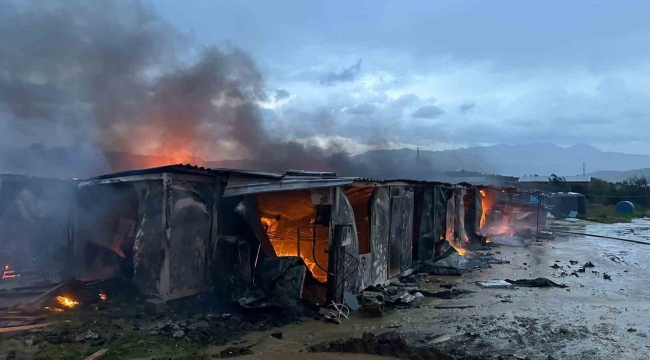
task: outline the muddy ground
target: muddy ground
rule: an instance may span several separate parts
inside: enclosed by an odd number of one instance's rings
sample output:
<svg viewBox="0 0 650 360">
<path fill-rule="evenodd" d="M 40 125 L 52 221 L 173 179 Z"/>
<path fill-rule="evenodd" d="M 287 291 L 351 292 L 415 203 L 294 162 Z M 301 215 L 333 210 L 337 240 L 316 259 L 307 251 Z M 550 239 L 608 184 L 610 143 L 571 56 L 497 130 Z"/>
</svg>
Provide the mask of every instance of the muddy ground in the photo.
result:
<svg viewBox="0 0 650 360">
<path fill-rule="evenodd" d="M 103 310 L 68 311 L 61 315 L 52 315 L 53 325 L 35 334 L 26 334 L 0 342 L 0 355 L 24 359 L 81 359 L 101 348 L 110 348 L 103 360 L 122 358 L 204 358 L 225 354 L 242 354 L 242 359 L 325 359 L 329 358 L 366 359 L 383 358 L 378 355 L 409 358 L 476 359 L 647 359 L 650 348 L 650 246 L 591 237 L 557 234 L 555 239 L 532 243 L 525 247 L 494 246 L 490 251 L 497 257 L 511 262 L 480 270 L 474 270 L 461 276 L 429 276 L 419 281 L 421 289 L 436 292 L 453 283 L 454 289 L 474 291 L 455 299 L 419 298 L 406 308 L 387 310 L 383 317 L 371 318 L 354 313 L 340 325 L 309 319 L 284 326 L 287 321 L 274 316 L 245 318 L 209 310 L 196 311 L 185 306 L 161 315 L 153 315 L 135 306 L 108 306 Z M 650 220 L 636 220 L 632 223 L 611 225 L 555 222 L 566 230 L 629 238 L 650 242 Z M 570 287 L 564 288 L 485 289 L 476 285 L 477 280 L 538 278 L 543 276 Z M 435 306 L 455 304 L 474 306 L 462 309 L 440 309 Z M 596 266 L 577 272 L 585 262 L 591 262 Z"/>
<path fill-rule="evenodd" d="M 390 311 L 380 318 L 367 318 L 355 313 L 340 325 L 311 321 L 289 325 L 281 329 L 282 339 L 269 337 L 275 330 L 250 333 L 243 338 L 252 345 L 253 354 L 245 357 L 249 359 L 302 358 L 311 346 L 339 339 L 361 338 L 364 332 L 379 334 L 393 331 L 416 346 L 436 348 L 443 357 L 487 359 L 649 359 L 650 349 L 650 246 L 589 237 L 558 234 L 554 240 L 533 243 L 526 247 L 494 247 L 491 252 L 510 263 L 472 272 L 461 276 L 430 276 L 420 284 L 425 290 L 440 291 L 440 285 L 453 283 L 460 289 L 472 290 L 476 293 L 450 300 L 423 298 L 408 309 Z M 611 225 L 555 222 L 575 231 L 650 241 L 650 220 L 636 220 L 632 223 Z M 479 280 L 536 278 L 543 277 L 566 284 L 568 288 L 483 289 L 474 283 Z M 576 276 L 569 275 L 589 260 L 596 266 Z M 472 309 L 436 309 L 435 305 L 474 305 Z M 375 358 L 368 355 L 354 355 L 354 358 Z M 319 358 L 328 358 L 329 353 L 318 353 Z M 212 347 L 207 351 L 214 352 L 222 348 Z M 603 274 L 609 275 L 611 280 L 604 279 Z"/>
</svg>

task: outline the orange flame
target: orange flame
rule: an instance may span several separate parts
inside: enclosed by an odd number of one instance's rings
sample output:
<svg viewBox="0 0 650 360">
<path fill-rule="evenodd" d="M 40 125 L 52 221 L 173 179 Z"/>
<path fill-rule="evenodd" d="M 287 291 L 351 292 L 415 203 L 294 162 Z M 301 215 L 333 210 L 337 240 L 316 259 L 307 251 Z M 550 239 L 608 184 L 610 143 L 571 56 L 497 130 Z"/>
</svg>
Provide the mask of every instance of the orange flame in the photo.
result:
<svg viewBox="0 0 650 360">
<path fill-rule="evenodd" d="M 57 296 L 56 298 L 59 303 L 64 306 L 69 308 L 73 308 L 79 304 L 78 302 L 71 298 L 63 296 Z"/>
<path fill-rule="evenodd" d="M 480 224 L 479 224 L 481 229 L 485 227 L 487 219 L 487 213 L 490 211 L 494 204 L 494 199 L 490 197 L 484 189 L 482 189 L 478 191 L 481 195 L 482 214 L 481 215 Z"/>
<path fill-rule="evenodd" d="M 107 300 L 107 295 L 104 293 L 99 293 L 99 298 L 103 301 Z"/>
<path fill-rule="evenodd" d="M 460 255 L 464 257 L 468 254 L 467 250 L 461 247 L 457 246 L 454 246 L 452 243 L 452 245 L 454 248 L 459 254 Z"/>
</svg>

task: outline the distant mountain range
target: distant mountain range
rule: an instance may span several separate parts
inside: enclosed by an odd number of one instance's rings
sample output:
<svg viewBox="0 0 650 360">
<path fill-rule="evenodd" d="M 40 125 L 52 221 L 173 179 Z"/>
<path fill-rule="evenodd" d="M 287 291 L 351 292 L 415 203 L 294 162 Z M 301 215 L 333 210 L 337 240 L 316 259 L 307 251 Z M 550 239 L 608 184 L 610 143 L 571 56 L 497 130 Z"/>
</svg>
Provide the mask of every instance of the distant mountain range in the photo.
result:
<svg viewBox="0 0 650 360">
<path fill-rule="evenodd" d="M 650 155 L 638 155 L 601 151 L 589 145 L 579 144 L 565 148 L 546 143 L 533 143 L 522 145 L 499 145 L 440 151 L 433 151 L 405 149 L 393 150 L 375 150 L 349 157 L 349 162 L 352 166 L 353 175 L 382 178 L 406 178 L 444 180 L 448 177 L 458 178 L 458 173 L 450 176 L 448 172 L 470 171 L 465 175 L 495 174 L 511 176 L 521 176 L 532 175 L 547 176 L 553 173 L 564 176 L 581 175 L 584 162 L 589 175 L 611 181 L 622 181 L 634 175 L 650 175 Z M 71 176 L 86 177 L 108 172 L 151 167 L 181 162 L 177 159 L 163 156 L 137 155 L 123 152 L 102 153 L 85 149 L 46 148 L 36 145 L 26 148 L 0 148 L 0 168 L 2 172 L 28 174 L 36 176 L 63 177 Z M 205 161 L 199 157 L 181 161 L 207 167 L 241 168 L 256 170 L 268 170 L 264 161 L 245 160 Z M 333 170 L 329 169 L 308 169 L 313 170 Z"/>
<path fill-rule="evenodd" d="M 542 143 L 533 143 L 522 145 L 508 145 L 502 144 L 484 147 L 473 147 L 462 149 L 442 151 L 419 151 L 419 162 L 427 164 L 434 171 L 452 171 L 469 170 L 483 173 L 516 176 L 535 175 L 546 176 L 554 173 L 559 175 L 568 176 L 582 174 L 582 167 L 584 162 L 588 173 L 603 171 L 625 171 L 650 167 L 650 155 L 639 155 L 610 152 L 604 152 L 586 144 L 580 144 L 564 148 L 552 144 Z M 409 149 L 399 150 L 380 150 L 368 152 L 355 157 L 364 162 L 378 164 L 386 163 L 391 164 L 400 164 L 411 167 L 417 160 L 417 151 Z"/>
<path fill-rule="evenodd" d="M 625 171 L 600 171 L 588 174 L 590 176 L 601 179 L 611 182 L 621 182 L 625 180 L 629 179 L 635 176 L 639 177 L 643 176 L 650 179 L 650 168 L 644 168 L 640 169 Z"/>
</svg>

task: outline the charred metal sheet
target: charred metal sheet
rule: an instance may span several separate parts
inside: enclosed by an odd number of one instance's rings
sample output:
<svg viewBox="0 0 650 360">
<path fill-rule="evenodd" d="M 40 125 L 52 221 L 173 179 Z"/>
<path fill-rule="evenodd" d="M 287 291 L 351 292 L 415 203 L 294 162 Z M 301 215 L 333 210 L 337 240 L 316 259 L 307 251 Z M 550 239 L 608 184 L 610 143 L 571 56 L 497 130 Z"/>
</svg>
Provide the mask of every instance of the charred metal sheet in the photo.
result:
<svg viewBox="0 0 650 360">
<path fill-rule="evenodd" d="M 161 270 L 163 266 L 163 254 L 164 249 L 161 242 L 163 237 L 164 230 L 162 225 L 163 221 L 163 185 L 161 181 L 138 182 L 138 192 L 141 196 L 138 212 L 138 222 L 134 245 L 134 281 L 141 291 L 151 294 L 160 295 L 160 290 Z"/>
<path fill-rule="evenodd" d="M 455 228 L 456 232 L 455 236 L 455 240 L 457 244 L 464 248 L 466 243 L 468 242 L 468 238 L 465 229 L 465 205 L 464 201 L 466 193 L 466 189 L 463 188 L 459 189 L 455 189 L 456 210 L 456 214 L 455 221 L 456 219 Z"/>
<path fill-rule="evenodd" d="M 169 280 L 169 290 L 166 296 L 179 292 L 200 292 L 207 289 L 206 267 L 208 259 L 208 251 L 210 244 L 210 231 L 212 216 L 212 210 L 213 184 L 171 179 L 169 190 L 171 197 L 167 221 L 169 232 L 169 254 L 170 259 Z"/>
<path fill-rule="evenodd" d="M 357 231 L 352 207 L 343 189 L 339 187 L 337 190 L 337 194 L 336 198 L 337 204 L 335 225 L 342 225 L 352 230 L 346 235 L 349 235 L 349 245 L 342 245 L 344 253 L 343 271 L 339 274 L 344 274 L 342 279 L 339 275 L 339 284 L 343 281 L 342 287 L 344 291 L 348 291 L 352 293 L 357 293 L 359 284 L 357 280 L 359 275 L 359 268 L 360 264 L 358 256 L 359 252 L 358 243 Z"/>
<path fill-rule="evenodd" d="M 456 195 L 454 191 L 447 199 L 446 224 L 445 239 L 449 242 L 455 241 L 456 233 L 455 227 L 457 222 L 456 219 L 457 214 L 456 211 Z"/>
<path fill-rule="evenodd" d="M 363 289 L 368 286 L 373 284 L 371 279 L 372 275 L 372 254 L 368 253 L 369 254 L 363 254 L 359 255 L 359 268 L 358 285 L 358 289 Z"/>
<path fill-rule="evenodd" d="M 442 246 L 448 247 L 449 242 L 446 242 L 447 212 L 447 204 L 449 196 L 451 196 L 452 192 L 449 188 L 443 187 L 435 187 L 433 191 L 434 193 L 433 215 L 434 219 L 434 237 L 435 241 L 434 252 L 434 259 L 442 255 L 447 249 Z"/>
<path fill-rule="evenodd" d="M 480 208 L 480 201 L 478 198 L 478 193 L 477 188 L 471 187 L 466 190 L 466 193 L 463 200 L 465 204 L 465 219 L 464 223 L 465 227 L 465 232 L 468 237 L 470 241 L 474 238 L 479 227 L 480 219 L 481 215 Z M 477 214 L 477 207 L 478 206 L 479 211 Z"/>
<path fill-rule="evenodd" d="M 301 257 L 295 257 L 284 257 L 268 258 L 263 260 L 257 272 L 259 277 L 259 284 L 272 302 L 283 309 L 295 307 L 299 305 L 307 269 Z"/>
<path fill-rule="evenodd" d="M 388 277 L 388 251 L 390 231 L 390 204 L 389 189 L 381 187 L 375 189 L 371 201 L 371 229 L 370 234 L 371 238 L 370 243 L 371 247 L 372 263 L 371 284 L 383 283 Z"/>
<path fill-rule="evenodd" d="M 245 282 L 252 283 L 252 267 L 250 255 L 251 251 L 251 247 L 249 242 L 245 240 L 241 240 L 238 242 L 238 246 L 239 272 L 240 276 Z"/>
<path fill-rule="evenodd" d="M 423 196 L 422 215 L 420 221 L 418 248 L 418 256 L 420 260 L 425 260 L 432 259 L 434 255 L 434 250 L 435 244 L 438 240 L 435 229 L 434 204 L 434 194 L 435 188 L 431 187 L 427 187 L 424 191 Z"/>
<path fill-rule="evenodd" d="M 221 230 L 219 226 L 221 215 L 220 209 L 221 201 L 221 182 L 219 178 L 216 178 L 212 187 L 212 206 L 210 230 L 210 238 L 207 258 L 208 262 L 206 268 L 206 277 L 208 280 L 208 287 L 213 288 L 213 279 L 210 272 L 217 260 L 216 253 L 217 255 L 217 245 L 219 234 Z"/>
<path fill-rule="evenodd" d="M 412 257 L 413 235 L 414 195 L 412 188 L 405 188 L 402 201 L 403 205 L 401 216 L 401 249 L 400 272 L 403 272 L 412 268 Z"/>
<path fill-rule="evenodd" d="M 246 196 L 242 202 L 237 206 L 235 211 L 243 217 L 250 227 L 261 245 L 261 247 L 267 257 L 277 257 L 276 253 L 269 239 L 267 234 L 262 225 L 260 216 L 259 207 L 256 196 Z"/>
<path fill-rule="evenodd" d="M 389 248 L 388 275 L 389 278 L 396 276 L 400 273 L 401 265 L 401 246 L 400 242 L 401 232 L 401 214 L 403 210 L 403 197 L 400 196 L 396 197 L 391 197 L 391 209 L 390 232 Z"/>
</svg>

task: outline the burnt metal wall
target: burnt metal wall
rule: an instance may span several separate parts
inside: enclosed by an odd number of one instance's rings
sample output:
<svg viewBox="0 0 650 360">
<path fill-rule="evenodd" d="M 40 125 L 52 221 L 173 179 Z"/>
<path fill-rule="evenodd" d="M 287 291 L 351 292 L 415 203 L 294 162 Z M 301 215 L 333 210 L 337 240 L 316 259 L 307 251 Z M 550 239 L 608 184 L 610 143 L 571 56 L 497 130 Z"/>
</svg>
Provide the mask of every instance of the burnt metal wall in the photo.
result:
<svg viewBox="0 0 650 360">
<path fill-rule="evenodd" d="M 389 250 L 388 273 L 389 278 L 395 276 L 404 271 L 412 268 L 412 248 L 414 201 L 413 190 L 408 187 L 396 186 L 390 188 L 391 198 L 391 212 L 390 227 Z"/>
<path fill-rule="evenodd" d="M 169 189 L 171 196 L 169 206 L 166 207 L 169 233 L 170 266 L 169 271 L 169 294 L 187 291 L 193 292 L 206 289 L 207 280 L 207 267 L 210 244 L 211 216 L 213 209 L 213 200 L 214 184 L 172 179 Z"/>
<path fill-rule="evenodd" d="M 165 255 L 165 250 L 163 245 L 164 227 L 163 192 L 163 183 L 160 181 L 145 181 L 136 183 L 140 197 L 138 213 L 138 220 L 135 237 L 134 246 L 134 282 L 143 292 L 155 295 L 161 294 L 161 272 Z"/>
<path fill-rule="evenodd" d="M 336 210 L 335 225 L 341 225 L 348 226 L 352 229 L 349 244 L 343 244 L 344 257 L 343 264 L 343 271 L 339 273 L 338 277 L 339 285 L 342 280 L 342 286 L 344 290 L 354 293 L 358 292 L 359 288 L 359 281 L 358 283 L 360 265 L 357 233 L 353 209 L 345 193 L 342 188 L 337 188 L 336 201 L 337 199 Z"/>
</svg>

